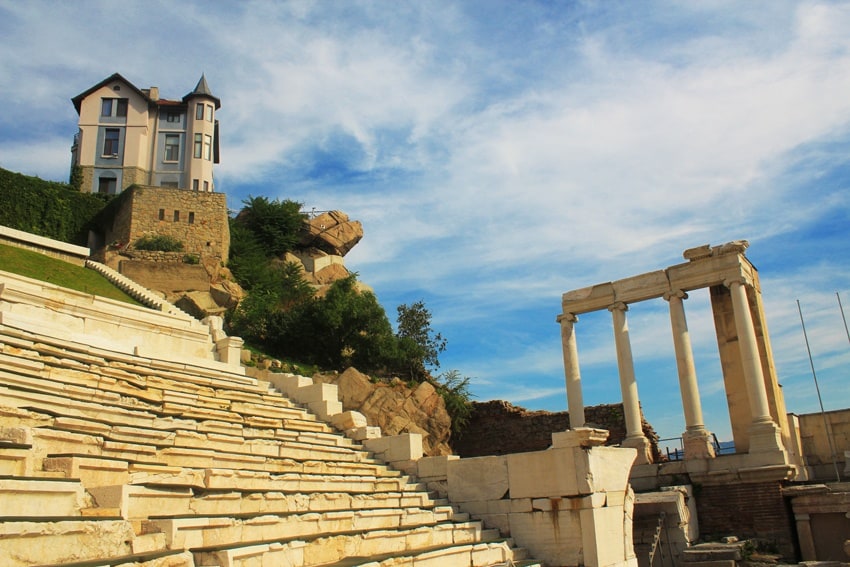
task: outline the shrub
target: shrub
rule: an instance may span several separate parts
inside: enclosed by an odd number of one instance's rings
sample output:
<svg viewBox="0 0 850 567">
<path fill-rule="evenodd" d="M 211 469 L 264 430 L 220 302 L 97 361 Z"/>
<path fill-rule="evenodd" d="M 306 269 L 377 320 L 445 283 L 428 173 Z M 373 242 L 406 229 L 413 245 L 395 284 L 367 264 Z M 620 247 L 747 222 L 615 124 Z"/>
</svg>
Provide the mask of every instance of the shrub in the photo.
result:
<svg viewBox="0 0 850 567">
<path fill-rule="evenodd" d="M 93 218 L 109 203 L 110 196 L 78 192 L 70 185 L 27 176 L 0 168 L 0 225 L 74 244 L 86 245 Z"/>
<path fill-rule="evenodd" d="M 463 431 L 469 420 L 472 410 L 470 400 L 472 396 L 468 390 L 470 377 L 461 376 L 459 371 L 452 370 L 438 376 L 436 389 L 443 398 L 451 420 L 452 437 L 456 439 L 462 436 Z"/>
<path fill-rule="evenodd" d="M 166 235 L 161 235 L 153 234 L 143 236 L 137 240 L 134 247 L 138 250 L 172 252 L 178 252 L 183 250 L 183 243 L 173 237 Z"/>
</svg>

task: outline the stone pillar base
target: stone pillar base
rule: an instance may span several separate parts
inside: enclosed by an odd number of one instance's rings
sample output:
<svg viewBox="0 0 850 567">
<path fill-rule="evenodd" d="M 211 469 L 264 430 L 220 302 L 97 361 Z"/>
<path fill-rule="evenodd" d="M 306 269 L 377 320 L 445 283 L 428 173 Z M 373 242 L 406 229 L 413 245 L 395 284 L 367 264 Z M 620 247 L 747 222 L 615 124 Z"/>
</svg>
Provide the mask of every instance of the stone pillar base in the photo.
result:
<svg viewBox="0 0 850 567">
<path fill-rule="evenodd" d="M 704 429 L 699 429 L 691 431 L 685 431 L 683 434 L 683 440 L 685 459 L 706 459 L 715 458 L 715 451 L 710 432 Z"/>
<path fill-rule="evenodd" d="M 620 444 L 623 447 L 633 448 L 637 450 L 637 455 L 634 465 L 645 464 L 649 464 L 653 462 L 651 451 L 651 446 L 648 439 L 645 436 L 641 435 L 640 436 L 628 437 Z"/>
<path fill-rule="evenodd" d="M 770 420 L 765 422 L 755 422 L 750 425 L 749 432 L 749 448 L 748 453 L 752 454 L 756 453 L 785 452 L 781 437 L 781 431 L 777 425 Z"/>
<path fill-rule="evenodd" d="M 585 427 L 578 427 L 566 431 L 552 432 L 552 448 L 586 447 L 585 448 L 604 445 L 609 435 L 608 430 Z"/>
</svg>

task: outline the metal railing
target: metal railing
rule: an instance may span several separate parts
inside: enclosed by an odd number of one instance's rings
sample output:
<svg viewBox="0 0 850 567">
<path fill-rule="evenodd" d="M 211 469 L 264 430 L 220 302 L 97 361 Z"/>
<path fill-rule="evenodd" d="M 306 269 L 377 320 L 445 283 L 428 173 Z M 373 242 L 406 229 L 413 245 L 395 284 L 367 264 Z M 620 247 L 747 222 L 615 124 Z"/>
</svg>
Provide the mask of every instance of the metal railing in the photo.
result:
<svg viewBox="0 0 850 567">
<path fill-rule="evenodd" d="M 666 456 L 669 461 L 679 461 L 685 459 L 685 454 L 682 437 L 675 437 L 671 438 L 659 439 L 657 443 L 661 444 L 664 442 L 678 442 L 678 448 L 665 447 Z M 715 451 L 715 455 L 726 455 L 735 453 L 734 442 L 728 442 L 722 443 L 717 439 L 716 435 L 712 433 L 712 444 Z"/>
</svg>

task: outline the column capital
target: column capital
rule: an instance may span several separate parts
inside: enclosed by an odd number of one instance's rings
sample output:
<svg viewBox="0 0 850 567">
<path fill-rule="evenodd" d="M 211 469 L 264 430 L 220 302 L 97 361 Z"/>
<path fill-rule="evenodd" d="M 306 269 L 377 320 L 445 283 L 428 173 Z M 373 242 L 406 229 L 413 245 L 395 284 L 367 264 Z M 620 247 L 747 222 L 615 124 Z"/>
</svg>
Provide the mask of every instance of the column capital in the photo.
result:
<svg viewBox="0 0 850 567">
<path fill-rule="evenodd" d="M 734 284 L 746 285 L 748 283 L 746 279 L 742 276 L 740 277 L 728 278 L 723 281 L 724 286 L 731 289 Z"/>
<path fill-rule="evenodd" d="M 608 307 L 609 312 L 620 311 L 628 311 L 628 306 L 626 303 L 622 302 L 616 302 Z"/>
<path fill-rule="evenodd" d="M 579 320 L 578 316 L 572 313 L 561 313 L 556 318 L 556 322 L 563 324 L 564 322 L 571 323 L 575 323 Z"/>
<path fill-rule="evenodd" d="M 669 302 L 672 298 L 676 297 L 683 300 L 688 298 L 688 294 L 684 291 L 680 289 L 676 289 L 665 292 L 663 296 L 663 299 Z"/>
</svg>

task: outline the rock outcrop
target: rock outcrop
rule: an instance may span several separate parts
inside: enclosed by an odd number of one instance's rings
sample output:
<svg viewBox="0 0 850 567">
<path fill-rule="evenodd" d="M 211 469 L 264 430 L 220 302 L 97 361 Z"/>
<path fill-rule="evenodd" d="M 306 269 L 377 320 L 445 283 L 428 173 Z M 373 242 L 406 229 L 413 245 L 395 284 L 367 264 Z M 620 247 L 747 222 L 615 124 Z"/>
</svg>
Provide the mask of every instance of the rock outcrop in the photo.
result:
<svg viewBox="0 0 850 567">
<path fill-rule="evenodd" d="M 318 215 L 305 221 L 299 239 L 299 248 L 315 248 L 331 255 L 344 256 L 363 238 L 363 230 L 360 221 L 351 221 L 346 214 L 340 211 L 330 211 Z"/>
<path fill-rule="evenodd" d="M 412 388 L 397 378 L 389 382 L 375 382 L 352 367 L 340 374 L 319 374 L 313 377 L 315 382 L 332 383 L 337 385 L 340 399 L 345 411 L 356 411 L 365 415 L 370 425 L 379 426 L 384 435 L 395 435 L 403 433 L 418 433 L 423 435 L 423 449 L 426 456 L 448 455 L 452 453 L 450 445 L 451 420 L 446 409 L 444 401 L 433 385 L 425 381 Z"/>
</svg>

